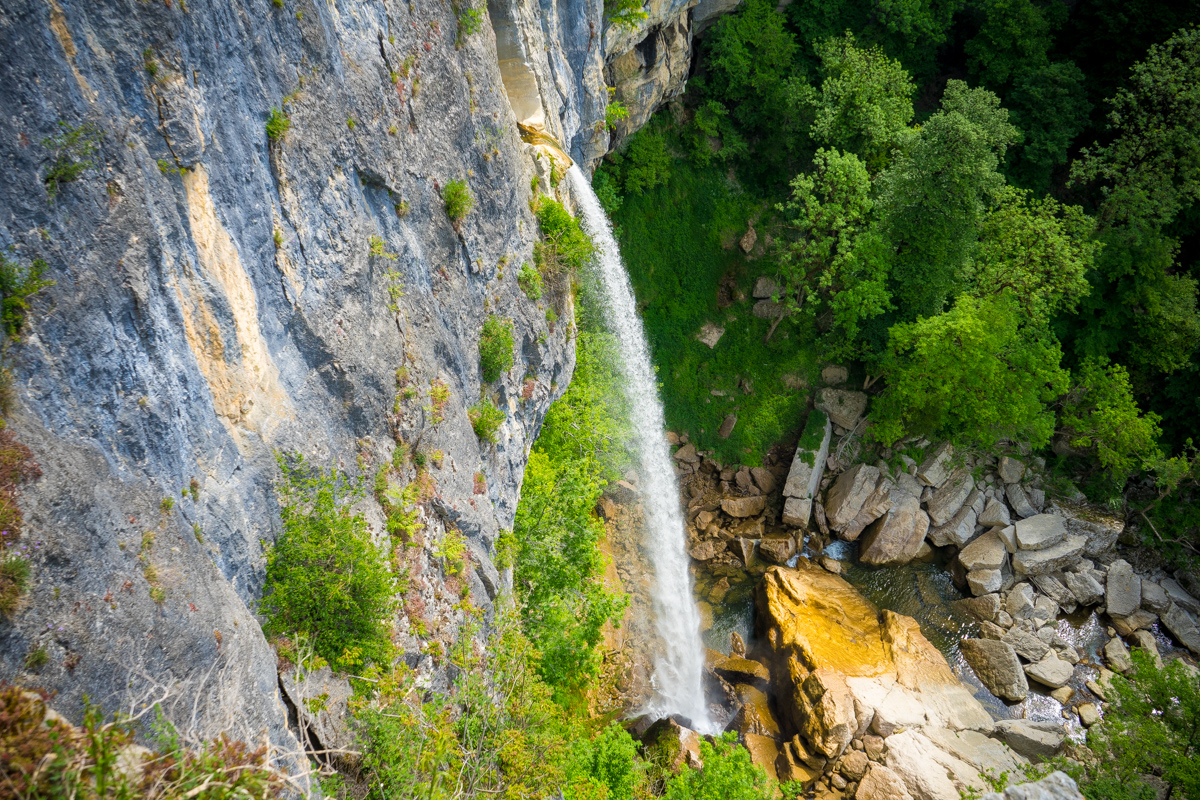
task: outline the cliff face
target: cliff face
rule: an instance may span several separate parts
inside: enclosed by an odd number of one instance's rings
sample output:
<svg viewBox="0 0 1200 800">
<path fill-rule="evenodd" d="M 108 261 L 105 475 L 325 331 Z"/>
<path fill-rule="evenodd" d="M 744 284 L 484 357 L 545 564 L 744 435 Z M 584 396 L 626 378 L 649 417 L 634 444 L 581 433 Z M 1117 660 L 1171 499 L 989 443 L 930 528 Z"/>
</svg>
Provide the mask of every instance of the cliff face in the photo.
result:
<svg viewBox="0 0 1200 800">
<path fill-rule="evenodd" d="M 7 351 L 18 394 L 9 425 L 32 449 L 44 475 L 21 494 L 35 583 L 21 611 L 0 623 L 0 675 L 58 691 L 57 708 L 76 714 L 85 695 L 108 708 L 173 683 L 176 698 L 201 698 L 195 727 L 290 743 L 273 657 L 253 614 L 264 580 L 264 545 L 278 533 L 274 452 L 300 451 L 313 463 L 368 475 L 390 458 L 397 439 L 433 455 L 434 493 L 422 510 L 427 548 L 413 562 L 413 589 L 395 624 L 410 663 L 427 663 L 412 617 L 451 639 L 460 620 L 429 552 L 447 525 L 466 534 L 475 564 L 470 580 L 476 603 L 488 604 L 502 582 L 491 560 L 497 530 L 512 526 L 526 456 L 548 406 L 567 386 L 573 367 L 571 329 L 546 319 L 549 304 L 567 321 L 569 299 L 560 292 L 535 304 L 517 287 L 517 270 L 531 255 L 537 227 L 529 207 L 537 150 L 520 141 L 517 122 L 541 113 L 545 128 L 587 167 L 607 150 L 605 68 L 603 0 L 492 0 L 473 33 L 467 3 L 282 0 L 6 0 L 0 6 L 0 242 L 21 263 L 44 258 L 55 285 L 38 296 L 27 335 Z M 56 155 L 43 139 L 88 124 L 98 132 L 93 164 L 51 198 L 43 182 Z M 487 315 L 512 319 L 517 363 L 494 384 L 482 384 L 477 349 Z M 495 446 L 478 442 L 466 413 L 485 394 L 507 413 Z M 476 204 L 458 225 L 448 217 L 440 192 L 453 179 L 467 182 Z M 451 392 L 442 423 L 431 419 L 430 382 L 443 381 Z M 286 111 L 291 127 L 275 142 L 264 131 L 272 107 Z M 25 672 L 25 655 L 44 646 L 51 662 L 33 674 Z M 377 504 L 361 505 L 382 541 L 383 521 Z M 665 23 L 656 17 L 640 28 L 644 39 Z M 664 19 L 688 13 L 677 1 Z"/>
</svg>

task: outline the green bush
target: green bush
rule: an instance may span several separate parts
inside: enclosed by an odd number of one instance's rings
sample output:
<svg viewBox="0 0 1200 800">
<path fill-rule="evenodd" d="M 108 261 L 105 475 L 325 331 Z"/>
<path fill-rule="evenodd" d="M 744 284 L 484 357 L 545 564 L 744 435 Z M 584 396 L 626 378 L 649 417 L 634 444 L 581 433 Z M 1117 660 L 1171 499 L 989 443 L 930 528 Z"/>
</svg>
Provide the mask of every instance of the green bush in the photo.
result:
<svg viewBox="0 0 1200 800">
<path fill-rule="evenodd" d="M 497 433 L 505 418 L 504 412 L 493 404 L 489 398 L 484 398 L 468 410 L 468 417 L 475 433 L 480 440 L 495 444 L 497 440 Z"/>
<path fill-rule="evenodd" d="M 288 115 L 280 109 L 273 107 L 270 111 L 268 120 L 266 124 L 266 132 L 268 137 L 271 142 L 276 142 L 282 139 L 290 128 L 291 121 Z"/>
<path fill-rule="evenodd" d="M 581 227 L 579 222 L 566 211 L 562 204 L 549 197 L 544 197 L 538 200 L 536 214 L 541 230 L 543 240 L 535 245 L 534 257 L 538 267 L 543 274 L 554 275 L 564 271 L 572 275 L 577 274 L 590 259 L 595 251 L 594 244 Z"/>
<path fill-rule="evenodd" d="M 704 740 L 700 742 L 700 759 L 704 765 L 703 769 L 697 770 L 686 768 L 668 781 L 664 795 L 665 800 L 762 800 L 771 794 L 771 784 L 763 770 L 752 763 L 749 751 L 737 743 L 736 733 L 725 733 L 710 743 Z"/>
<path fill-rule="evenodd" d="M 632 29 L 636 28 L 640 21 L 646 19 L 648 15 L 644 8 L 644 0 L 605 0 L 604 5 L 605 16 L 611 22 L 618 26 L 622 26 Z"/>
<path fill-rule="evenodd" d="M 563 794 L 566 800 L 592 800 L 599 797 L 608 800 L 630 800 L 641 795 L 638 791 L 644 783 L 647 764 L 638 759 L 638 747 L 628 732 L 614 721 L 599 731 L 592 739 L 580 738 L 573 745 L 570 760 L 567 767 L 567 779 Z"/>
<path fill-rule="evenodd" d="M 392 654 L 388 618 L 394 607 L 394 581 L 384 554 L 374 544 L 365 519 L 350 508 L 364 493 L 362 483 L 335 469 L 310 468 L 299 454 L 288 456 L 280 454 L 276 457 L 283 476 L 275 485 L 281 508 L 282 533 L 266 553 L 266 579 L 261 609 L 268 619 L 263 631 L 269 636 L 303 634 L 310 639 L 317 654 L 336 666 L 344 656 L 368 662 L 387 663 Z"/>
<path fill-rule="evenodd" d="M 452 180 L 447 183 L 442 192 L 445 209 L 450 219 L 457 223 L 463 219 L 472 209 L 474 202 L 466 182 L 462 180 Z"/>
<path fill-rule="evenodd" d="M 518 274 L 518 285 L 526 295 L 530 299 L 535 301 L 540 300 L 544 292 L 544 283 L 541 274 L 527 262 L 523 262 Z"/>
<path fill-rule="evenodd" d="M 490 383 L 496 381 L 514 365 L 514 356 L 513 324 L 511 320 L 503 319 L 491 314 L 484 323 L 480 341 L 480 361 L 483 380 Z"/>
<path fill-rule="evenodd" d="M 77 179 L 84 171 L 96 165 L 92 158 L 99 148 L 101 136 L 100 130 L 90 122 L 74 128 L 64 121 L 59 121 L 60 134 L 43 139 L 42 145 L 53 152 L 53 161 L 44 179 L 49 198 L 53 201 L 61 185 Z"/>
<path fill-rule="evenodd" d="M 0 319 L 3 323 L 5 334 L 11 338 L 18 338 L 24 327 L 30 305 L 30 298 L 45 288 L 55 285 L 54 281 L 41 278 L 47 269 L 46 262 L 36 258 L 28 268 L 0 252 Z"/>
</svg>

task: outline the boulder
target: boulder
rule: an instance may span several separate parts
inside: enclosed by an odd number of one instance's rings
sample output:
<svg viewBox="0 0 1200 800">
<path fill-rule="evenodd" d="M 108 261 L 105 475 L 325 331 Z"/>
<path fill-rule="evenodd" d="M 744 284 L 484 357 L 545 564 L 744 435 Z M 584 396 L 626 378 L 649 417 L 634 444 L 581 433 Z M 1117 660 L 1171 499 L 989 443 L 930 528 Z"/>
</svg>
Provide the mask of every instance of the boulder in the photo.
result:
<svg viewBox="0 0 1200 800">
<path fill-rule="evenodd" d="M 706 322 L 696 336 L 696 339 L 711 349 L 715 347 L 725 332 L 725 329 L 711 322 Z"/>
<path fill-rule="evenodd" d="M 1170 578 L 1161 581 L 1161 585 L 1169 600 L 1192 614 L 1200 614 L 1200 602 L 1180 586 L 1178 582 Z"/>
<path fill-rule="evenodd" d="M 734 717 L 726 727 L 726 731 L 735 731 L 744 737 L 748 734 L 754 734 L 778 740 L 781 735 L 779 725 L 770 710 L 767 696 L 757 688 L 743 685 L 738 687 L 737 694 L 741 705 Z"/>
<path fill-rule="evenodd" d="M 1074 670 L 1073 665 L 1061 659 L 1055 653 L 1049 653 L 1039 661 L 1025 666 L 1025 674 L 1042 684 L 1051 688 L 1058 688 L 1066 685 L 1071 678 Z"/>
<path fill-rule="evenodd" d="M 857 516 L 867 498 L 873 493 L 880 477 L 880 472 L 878 468 L 863 463 L 859 463 L 839 475 L 827 493 L 824 506 L 828 525 L 831 529 L 840 531 Z"/>
<path fill-rule="evenodd" d="M 773 320 L 787 315 L 787 308 L 785 304 L 766 299 L 756 301 L 751 310 L 753 315 L 757 318 Z"/>
<path fill-rule="evenodd" d="M 768 469 L 761 467 L 750 468 L 750 472 L 754 482 L 764 495 L 768 495 L 775 491 L 777 485 L 777 481 L 773 473 Z"/>
<path fill-rule="evenodd" d="M 1106 660 L 1112 669 L 1117 672 L 1124 673 L 1129 672 L 1134 667 L 1128 650 L 1124 643 L 1120 638 L 1114 637 L 1107 642 L 1103 649 L 1103 652 Z"/>
<path fill-rule="evenodd" d="M 731 517 L 744 518 L 756 516 L 762 513 L 765 508 L 766 498 L 762 496 L 751 496 L 753 497 L 727 498 L 721 500 L 721 509 Z"/>
<path fill-rule="evenodd" d="M 855 750 L 845 754 L 842 759 L 838 769 L 847 780 L 855 781 L 862 780 L 869 765 L 869 760 L 866 754 L 861 751 Z"/>
<path fill-rule="evenodd" d="M 984 639 L 963 639 L 960 644 L 963 656 L 987 689 L 996 696 L 1012 702 L 1019 702 L 1028 695 L 1028 684 L 1015 650 L 1006 642 Z"/>
<path fill-rule="evenodd" d="M 1110 617 L 1113 627 L 1120 636 L 1130 636 L 1138 631 L 1150 628 L 1159 620 L 1158 614 L 1140 608 L 1132 614 L 1124 617 Z"/>
<path fill-rule="evenodd" d="M 698 561 L 709 561 L 726 552 L 726 548 L 723 542 L 711 540 L 704 540 L 688 546 L 688 554 L 694 559 Z"/>
<path fill-rule="evenodd" d="M 904 782 L 897 773 L 887 767 L 877 763 L 872 763 L 868 768 L 854 795 L 854 800 L 914 800 L 908 792 Z"/>
<path fill-rule="evenodd" d="M 813 500 L 809 498 L 794 498 L 788 497 L 785 501 L 781 517 L 782 524 L 807 530 L 811 514 Z"/>
<path fill-rule="evenodd" d="M 897 774 L 906 786 L 910 795 L 918 800 L 959 800 L 961 796 L 950 775 L 965 783 L 979 778 L 978 772 L 969 765 L 939 749 L 924 733 L 913 730 L 906 730 L 888 737 L 887 742 L 888 751 L 885 759 L 887 767 Z"/>
<path fill-rule="evenodd" d="M 753 299 L 769 299 L 782 294 L 783 290 L 779 283 L 773 278 L 766 276 L 760 276 L 756 281 L 752 293 Z"/>
<path fill-rule="evenodd" d="M 684 445 L 673 454 L 673 458 L 677 461 L 690 464 L 696 464 L 700 462 L 700 457 L 694 444 L 689 443 Z"/>
<path fill-rule="evenodd" d="M 1007 552 L 998 534 L 994 531 L 989 531 L 970 543 L 959 553 L 958 558 L 963 567 L 967 570 L 999 570 L 1007 563 Z"/>
<path fill-rule="evenodd" d="M 1099 710 L 1095 704 L 1091 703 L 1085 703 L 1078 706 L 1077 710 L 1080 718 L 1080 722 L 1086 727 L 1090 727 L 1100 721 L 1100 717 Z"/>
<path fill-rule="evenodd" d="M 1040 760 L 1054 756 L 1060 749 L 1065 738 L 1065 731 L 1060 723 L 1052 722 L 1038 722 L 1019 719 L 997 721 L 996 728 L 1002 739 L 1016 752 L 1031 759 Z"/>
<path fill-rule="evenodd" d="M 735 427 L 737 422 L 737 416 L 734 414 L 728 414 L 723 420 L 721 425 L 718 430 L 717 435 L 722 439 L 728 439 Z"/>
<path fill-rule="evenodd" d="M 780 755 L 781 743 L 773 738 L 752 733 L 748 733 L 743 737 L 746 748 L 750 752 L 751 761 L 762 769 L 772 781 L 777 781 L 778 777 L 775 766 Z"/>
<path fill-rule="evenodd" d="M 1077 563 L 1081 557 L 1086 541 L 1086 537 L 1068 535 L 1064 540 L 1057 544 L 1041 550 L 1021 550 L 1013 555 L 1013 569 L 1018 576 L 1037 575 L 1061 571 Z"/>
<path fill-rule="evenodd" d="M 1066 572 L 1065 577 L 1066 585 L 1081 606 L 1091 606 L 1099 603 L 1104 598 L 1104 588 L 1093 578 L 1089 572 Z"/>
<path fill-rule="evenodd" d="M 823 437 L 816 447 L 805 447 L 805 442 L 802 440 L 795 451 L 783 491 L 784 497 L 813 498 L 819 486 L 827 458 L 831 435 L 831 424 L 826 416 L 823 425 Z M 816 421 L 820 422 L 821 418 L 817 416 Z"/>
<path fill-rule="evenodd" d="M 1077 602 L 1074 594 L 1060 581 L 1056 577 L 1047 574 L 1030 577 L 1030 579 L 1040 592 L 1052 599 L 1067 613 L 1072 613 L 1075 609 Z"/>
<path fill-rule="evenodd" d="M 1005 601 L 1005 609 L 1012 618 L 1016 620 L 1025 619 L 1031 617 L 1034 609 L 1035 591 L 1029 583 L 1022 583 L 1013 587 Z"/>
<path fill-rule="evenodd" d="M 967 572 L 965 577 L 971 593 L 975 596 L 986 595 L 997 592 L 1002 588 L 1004 579 L 1003 572 L 999 569 L 978 569 Z"/>
<path fill-rule="evenodd" d="M 1023 476 L 1026 468 L 1024 463 L 1017 459 L 1006 456 L 1002 456 L 998 463 L 997 472 L 1002 482 L 1006 484 L 1017 484 Z"/>
<path fill-rule="evenodd" d="M 963 506 L 974 489 L 974 481 L 968 468 L 962 467 L 949 476 L 942 486 L 935 490 L 927 504 L 927 510 L 932 524 L 940 526 L 946 524 Z"/>
<path fill-rule="evenodd" d="M 1163 664 L 1154 634 L 1147 630 L 1137 630 L 1132 635 L 1136 646 L 1147 652 L 1154 661 L 1157 667 L 1161 669 Z"/>
<path fill-rule="evenodd" d="M 1130 615 L 1141 606 L 1141 580 L 1129 563 L 1123 560 L 1117 560 L 1110 565 L 1107 575 L 1105 600 L 1107 613 L 1113 617 L 1125 617 Z"/>
<path fill-rule="evenodd" d="M 868 398 L 866 394 L 862 392 L 829 388 L 819 390 L 815 407 L 828 414 L 833 423 L 849 430 L 853 430 L 866 410 Z"/>
<path fill-rule="evenodd" d="M 1015 523 L 1015 537 L 1018 550 L 1043 550 L 1059 543 L 1066 537 L 1067 533 L 1065 525 L 1062 518 L 1051 514 L 1039 514 L 1019 520 Z"/>
<path fill-rule="evenodd" d="M 1016 530 L 1015 525 L 1007 525 L 1009 526 L 995 528 L 1003 541 L 1006 549 L 1011 554 L 1015 554 L 1018 549 L 1016 541 Z"/>
<path fill-rule="evenodd" d="M 1011 520 L 1008 508 L 1002 501 L 993 498 L 988 500 L 984 509 L 978 518 L 978 523 L 987 527 L 1006 527 L 1011 524 Z"/>
<path fill-rule="evenodd" d="M 1009 786 L 1001 793 L 992 792 L 982 796 L 982 800 L 1084 800 L 1084 796 L 1079 791 L 1074 781 L 1063 772 L 1055 772 L 1038 781 Z"/>
<path fill-rule="evenodd" d="M 1018 628 L 1014 627 L 1005 633 L 1001 640 L 1011 645 L 1018 655 L 1032 662 L 1040 661 L 1050 653 L 1050 646 L 1036 636 Z"/>
<path fill-rule="evenodd" d="M 1082 535 L 1086 537 L 1085 555 L 1091 559 L 1111 553 L 1125 525 L 1123 517 L 1088 505 L 1060 500 L 1055 500 L 1047 506 L 1046 511 L 1063 517 L 1069 534 Z"/>
<path fill-rule="evenodd" d="M 777 564 L 784 564 L 796 554 L 797 550 L 795 537 L 774 535 L 763 537 L 760 541 L 758 554 L 767 560 Z M 790 498 L 788 502 L 793 502 Z"/>
<path fill-rule="evenodd" d="M 936 546 L 943 547 L 952 545 L 956 547 L 961 547 L 973 536 L 977 520 L 976 512 L 968 505 L 964 505 L 946 524 L 936 527 L 931 527 L 928 534 L 929 540 Z"/>
<path fill-rule="evenodd" d="M 836 386 L 845 383 L 849 376 L 849 372 L 846 367 L 838 365 L 828 365 L 822 369 L 821 376 L 823 382 L 830 386 Z"/>
<path fill-rule="evenodd" d="M 1173 602 L 1166 612 L 1162 617 L 1162 623 L 1180 643 L 1195 655 L 1200 655 L 1200 631 L 1194 618 L 1177 602 Z"/>
<path fill-rule="evenodd" d="M 892 507 L 864 531 L 860 551 L 860 559 L 863 563 L 878 565 L 899 565 L 908 563 L 915 557 L 928 530 L 929 518 L 921 509 L 918 499 L 897 489 L 892 495 Z"/>
<path fill-rule="evenodd" d="M 950 464 L 954 451 L 952 445 L 948 442 L 944 442 L 928 454 L 918 467 L 916 474 L 919 480 L 925 485 L 936 489 L 944 483 L 950 474 Z"/>
<path fill-rule="evenodd" d="M 1159 584 L 1143 579 L 1141 583 L 1141 606 L 1157 614 L 1165 613 L 1170 606 L 1171 602 L 1165 591 Z"/>
<path fill-rule="evenodd" d="M 1023 518 L 1035 516 L 1038 512 L 1033 507 L 1024 491 L 1020 485 L 1015 483 L 1005 485 L 1005 493 L 1009 504 L 1012 509 L 1018 516 Z"/>
<path fill-rule="evenodd" d="M 955 601 L 952 605 L 969 613 L 981 621 L 995 622 L 1002 606 L 1000 595 L 995 593 L 991 593 Z"/>
<path fill-rule="evenodd" d="M 714 651 L 710 651 L 710 665 L 713 671 L 731 684 L 744 684 L 762 689 L 767 688 L 770 680 L 770 675 L 766 667 L 759 662 L 738 656 L 722 656 Z"/>
</svg>

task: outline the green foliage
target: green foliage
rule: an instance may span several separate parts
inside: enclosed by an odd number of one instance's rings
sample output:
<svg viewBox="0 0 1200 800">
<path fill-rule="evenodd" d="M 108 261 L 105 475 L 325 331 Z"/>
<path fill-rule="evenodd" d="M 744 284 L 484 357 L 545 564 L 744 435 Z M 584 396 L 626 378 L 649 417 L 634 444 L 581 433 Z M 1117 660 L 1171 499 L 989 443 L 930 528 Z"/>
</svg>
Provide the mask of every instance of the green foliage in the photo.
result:
<svg viewBox="0 0 1200 800">
<path fill-rule="evenodd" d="M 50 201 L 54 200 L 62 184 L 76 180 L 82 173 L 96 165 L 92 159 L 98 150 L 101 139 L 101 130 L 91 123 L 85 123 L 74 128 L 65 121 L 58 121 L 59 133 L 42 140 L 42 146 L 51 152 L 51 163 L 43 179 Z"/>
<path fill-rule="evenodd" d="M 897 156 L 892 166 L 879 176 L 877 208 L 881 218 L 881 232 L 896 252 L 891 274 L 891 292 L 904 320 L 941 312 L 947 300 L 957 293 L 960 269 L 971 252 L 989 202 L 999 194 L 1005 183 L 998 169 L 1007 148 L 1019 135 L 995 95 L 983 89 L 971 89 L 961 81 L 949 80 L 940 110 L 929 118 L 907 152 Z"/>
<path fill-rule="evenodd" d="M 28 591 L 31 574 L 31 569 L 26 558 L 6 548 L 0 552 L 0 615 L 9 616 L 13 614 L 19 606 L 21 597 Z"/>
<path fill-rule="evenodd" d="M 581 738 L 573 744 L 566 772 L 566 785 L 563 792 L 564 800 L 593 800 L 600 797 L 609 800 L 631 800 L 639 796 L 638 789 L 644 784 L 646 764 L 637 759 L 637 745 L 627 731 L 615 722 L 603 728 L 590 740 Z"/>
<path fill-rule="evenodd" d="M 448 385 L 440 378 L 430 380 L 430 404 L 424 409 L 429 416 L 431 425 L 440 424 L 444 419 L 445 408 L 451 396 L 451 392 Z"/>
<path fill-rule="evenodd" d="M 962 294 L 949 312 L 892 327 L 886 368 L 889 386 L 875 403 L 872 413 L 876 420 L 875 437 L 889 445 L 908 432 L 941 436 L 991 449 L 1002 438 L 1026 441 L 1039 448 L 1048 443 L 1054 430 L 1054 413 L 1045 406 L 1067 390 L 1068 373 L 1060 368 L 1061 351 L 1057 342 L 1045 329 L 1023 325 L 1018 302 L 1010 291 L 980 299 Z"/>
<path fill-rule="evenodd" d="M 705 767 L 700 770 L 686 768 L 668 781 L 664 795 L 664 800 L 760 800 L 771 795 L 772 788 L 768 778 L 761 768 L 753 764 L 748 750 L 738 744 L 735 733 L 726 733 L 714 739 L 712 744 L 705 740 L 700 741 L 700 758 Z"/>
<path fill-rule="evenodd" d="M 983 19 L 977 34 L 964 45 L 972 76 L 997 91 L 1022 71 L 1039 69 L 1048 65 L 1047 54 L 1052 45 L 1052 23 L 1045 8 L 1036 4 L 1031 0 L 983 0 L 976 6 Z"/>
<path fill-rule="evenodd" d="M 543 197 L 538 200 L 536 212 L 543 240 L 535 245 L 534 257 L 539 270 L 543 275 L 556 275 L 564 271 L 570 275 L 576 275 L 591 258 L 595 251 L 594 245 L 575 218 L 557 201 L 549 197 Z"/>
<path fill-rule="evenodd" d="M 266 124 L 266 132 L 269 139 L 273 143 L 282 140 L 291 126 L 291 121 L 289 115 L 284 111 L 278 108 L 272 108 L 269 113 L 268 120 Z"/>
<path fill-rule="evenodd" d="M 1061 61 L 1033 70 L 1026 70 L 1018 73 L 1011 91 L 1006 96 L 1006 106 L 1011 110 L 1013 122 L 1024 134 L 1023 142 L 1011 150 L 1007 172 L 1011 180 L 1020 186 L 1042 193 L 1050 189 L 1053 170 L 1067 164 L 1069 148 L 1085 128 L 1092 107 L 1084 89 L 1085 75 L 1072 61 Z"/>
<path fill-rule="evenodd" d="M 597 674 L 601 658 L 596 650 L 605 622 L 619 623 L 626 599 L 607 590 L 603 583 L 605 557 L 598 546 L 605 529 L 593 513 L 601 491 L 602 482 L 589 462 L 551 459 L 546 453 L 534 448 L 529 457 L 514 525 L 517 550 L 514 560 L 514 589 L 520 604 L 523 628 L 539 653 L 538 671 L 546 682 L 560 691 L 578 690 Z"/>
<path fill-rule="evenodd" d="M 41 259 L 34 259 L 29 266 L 22 265 L 19 261 L 0 252 L 0 319 L 3 323 L 5 336 L 18 340 L 24 328 L 31 305 L 31 298 L 43 289 L 55 285 L 54 281 L 43 278 L 48 265 Z"/>
<path fill-rule="evenodd" d="M 604 7 L 605 16 L 611 22 L 618 26 L 635 29 L 640 21 L 646 19 L 648 15 L 644 8 L 644 0 L 604 0 Z"/>
<path fill-rule="evenodd" d="M 485 397 L 468 410 L 468 416 L 475 434 L 481 440 L 493 444 L 497 443 L 497 433 L 505 418 L 504 412 L 493 403 L 490 398 Z"/>
<path fill-rule="evenodd" d="M 791 235 L 780 241 L 777 257 L 781 277 L 786 290 L 783 300 L 791 310 L 801 312 L 814 319 L 827 315 L 836 329 L 835 335 L 844 343 L 856 340 L 861 319 L 876 316 L 890 308 L 886 260 L 879 251 L 878 237 L 869 231 L 869 216 L 872 209 L 870 176 L 863 162 L 855 155 L 822 148 L 814 156 L 812 174 L 799 174 L 792 182 L 792 197 L 778 208 L 785 216 Z"/>
<path fill-rule="evenodd" d="M 472 209 L 474 201 L 466 182 L 462 180 L 452 180 L 447 183 L 443 189 L 442 194 L 446 212 L 450 219 L 456 223 L 462 220 Z"/>
<path fill-rule="evenodd" d="M 531 300 L 536 301 L 542 298 L 544 291 L 544 283 L 540 272 L 527 262 L 523 262 L 517 276 L 518 285 L 525 294 Z"/>
<path fill-rule="evenodd" d="M 1188 798 L 1200 797 L 1200 759 L 1196 756 L 1200 743 L 1200 681 L 1194 668 L 1177 659 L 1159 669 L 1150 654 L 1137 647 L 1132 653 L 1134 669 L 1128 676 L 1115 675 L 1111 680 L 1110 704 L 1102 721 L 1089 730 L 1087 740 L 1090 757 L 1074 762 L 1052 763 L 1052 768 L 1063 768 L 1079 781 L 1082 793 L 1090 800 L 1148 800 L 1156 796 L 1156 791 L 1145 779 L 1145 775 L 1155 775 L 1167 785 L 1167 795 Z"/>
<path fill-rule="evenodd" d="M 391 261 L 397 258 L 396 254 L 388 252 L 386 249 L 384 240 L 376 234 L 369 237 L 369 255 L 372 257 L 381 257 Z"/>
<path fill-rule="evenodd" d="M 484 9 L 476 7 L 471 0 L 459 0 L 455 3 L 458 26 L 456 37 L 456 46 L 461 47 L 465 38 L 478 32 L 481 28 L 484 15 Z"/>
<path fill-rule="evenodd" d="M 617 122 L 627 119 L 629 115 L 629 110 L 621 101 L 610 101 L 606 107 L 605 114 L 605 127 L 610 130 L 616 127 Z"/>
<path fill-rule="evenodd" d="M 896 61 L 888 58 L 879 47 L 859 48 L 852 34 L 848 33 L 841 38 L 825 40 L 817 45 L 816 52 L 822 63 L 823 80 L 820 95 L 816 101 L 816 116 L 812 126 L 813 140 L 859 155 L 874 174 L 887 165 L 892 150 L 906 139 L 913 114 L 912 97 L 914 86 L 908 72 Z"/>
<path fill-rule="evenodd" d="M 592 185 L 598 199 L 608 216 L 612 217 L 619 209 L 623 199 L 621 195 L 617 180 L 614 176 L 612 170 L 607 168 L 596 169 L 593 178 Z"/>
<path fill-rule="evenodd" d="M 482 329 L 479 348 L 480 354 L 481 373 L 484 381 L 495 382 L 514 365 L 513 322 L 490 314 L 485 321 Z"/>
<path fill-rule="evenodd" d="M 663 134 L 650 128 L 645 128 L 632 137 L 625 150 L 614 155 L 612 161 L 623 177 L 623 184 L 625 191 L 640 195 L 651 189 L 666 182 L 670 176 L 672 159 Z"/>
<path fill-rule="evenodd" d="M 1108 471 L 1119 486 L 1137 469 L 1152 469 L 1163 456 L 1158 446 L 1160 417 L 1152 413 L 1142 415 L 1133 396 L 1128 373 L 1122 365 L 1104 365 L 1093 359 L 1084 361 L 1073 380 L 1071 390 L 1064 401 L 1060 422 L 1072 447 L 1093 450 L 1101 466 Z"/>
<path fill-rule="evenodd" d="M 264 628 L 268 636 L 302 634 L 310 638 L 317 654 L 333 663 L 347 650 L 360 649 L 363 660 L 386 664 L 392 652 L 387 618 L 394 607 L 394 582 L 383 553 L 374 545 L 365 519 L 350 508 L 363 493 L 362 484 L 335 469 L 327 471 L 309 467 L 300 455 L 277 455 L 282 476 L 275 486 L 281 507 L 282 533 L 266 553 L 267 568 L 262 609 L 268 620 Z"/>
</svg>

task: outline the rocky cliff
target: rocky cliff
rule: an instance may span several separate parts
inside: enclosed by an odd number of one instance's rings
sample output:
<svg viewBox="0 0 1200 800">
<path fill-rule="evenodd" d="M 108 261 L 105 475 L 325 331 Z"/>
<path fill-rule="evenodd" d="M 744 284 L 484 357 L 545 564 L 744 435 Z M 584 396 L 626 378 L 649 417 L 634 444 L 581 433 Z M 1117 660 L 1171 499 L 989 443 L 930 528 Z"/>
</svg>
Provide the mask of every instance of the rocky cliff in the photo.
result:
<svg viewBox="0 0 1200 800">
<path fill-rule="evenodd" d="M 396 620 L 397 639 L 414 665 L 428 661 L 421 632 L 452 638 L 461 614 L 446 595 L 429 550 L 448 526 L 465 533 L 472 553 L 471 590 L 484 606 L 501 586 L 492 558 L 496 531 L 511 526 L 526 458 L 547 407 L 567 386 L 574 365 L 569 293 L 531 302 L 517 286 L 518 267 L 530 259 L 538 228 L 530 209 L 532 177 L 549 173 L 543 155 L 567 152 L 587 165 L 606 152 L 604 66 L 689 13 L 676 1 L 632 30 L 607 33 L 601 0 L 491 0 L 485 13 L 469 4 L 290 0 L 13 0 L 0 4 L 0 244 L 18 264 L 43 259 L 54 284 L 36 298 L 27 334 L 6 351 L 17 391 L 9 428 L 33 450 L 43 475 L 21 493 L 34 585 L 17 614 L 0 622 L 0 679 L 31 682 L 59 692 L 56 707 L 76 714 L 85 695 L 109 708 L 156 691 L 199 699 L 194 725 L 290 743 L 272 654 L 253 615 L 264 579 L 264 548 L 278 532 L 275 452 L 300 451 L 313 463 L 367 476 L 401 444 L 430 455 L 432 483 L 422 512 L 427 548 L 414 566 L 413 598 Z M 489 314 L 512 320 L 517 363 L 495 383 L 483 383 L 477 355 L 481 329 Z M 487 395 L 507 414 L 495 446 L 475 438 L 466 410 Z M 449 218 L 441 194 L 450 181 L 466 181 L 475 207 L 461 222 Z M 636 111 L 641 120 L 687 76 L 672 66 L 669 90 L 645 93 Z M 64 157 L 82 168 L 74 180 L 46 183 Z M 25 656 L 42 647 L 51 659 L 34 674 L 26 672 Z M 531 146 L 526 123 L 538 123 L 556 144 Z M 361 508 L 382 538 L 380 508 L 367 500 Z M 429 395 L 443 382 L 451 397 L 439 414 Z"/>
</svg>

